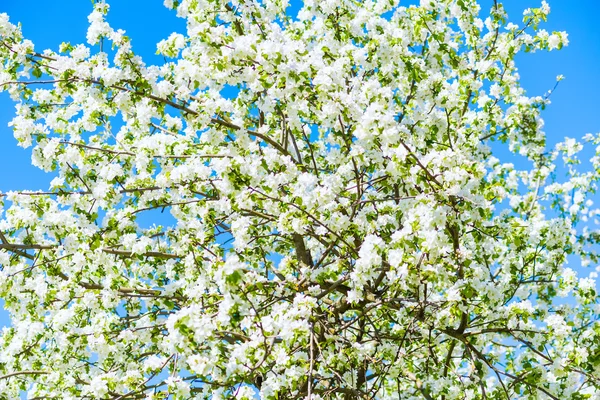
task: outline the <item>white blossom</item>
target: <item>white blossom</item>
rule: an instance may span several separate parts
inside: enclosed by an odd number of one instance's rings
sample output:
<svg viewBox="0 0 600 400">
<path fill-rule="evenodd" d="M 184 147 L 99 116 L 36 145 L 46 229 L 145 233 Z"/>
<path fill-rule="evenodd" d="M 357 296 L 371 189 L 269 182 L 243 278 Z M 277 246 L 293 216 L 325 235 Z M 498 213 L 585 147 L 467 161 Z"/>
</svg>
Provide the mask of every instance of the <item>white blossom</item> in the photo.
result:
<svg viewBox="0 0 600 400">
<path fill-rule="evenodd" d="M 370 397 L 380 399 L 593 398 L 600 389 L 597 271 L 581 272 L 598 262 L 600 210 L 595 206 L 600 167 L 600 134 L 568 137 L 549 149 L 542 111 L 550 99 L 526 93 L 518 72 L 522 52 L 558 50 L 569 44 L 567 32 L 544 30 L 550 7 L 546 2 L 524 11 L 522 23 L 506 12 L 500 1 L 424 0 L 409 6 L 397 1 L 304 1 L 297 15 L 291 15 L 289 1 L 234 2 L 195 0 L 165 0 L 164 5 L 185 21 L 185 31 L 173 33 L 157 44 L 160 61 L 155 65 L 137 55 L 126 32 L 110 25 L 109 3 L 96 0 L 88 18 L 87 45 L 64 43 L 57 49 L 39 50 L 4 13 L 0 15 L 0 86 L 17 104 L 11 126 L 18 145 L 31 148 L 32 165 L 50 173 L 48 190 L 0 192 L 0 296 L 12 322 L 0 332 L 0 390 L 2 398 L 224 399 L 287 398 L 333 399 Z M 162 21 L 147 21 L 151 29 Z"/>
</svg>

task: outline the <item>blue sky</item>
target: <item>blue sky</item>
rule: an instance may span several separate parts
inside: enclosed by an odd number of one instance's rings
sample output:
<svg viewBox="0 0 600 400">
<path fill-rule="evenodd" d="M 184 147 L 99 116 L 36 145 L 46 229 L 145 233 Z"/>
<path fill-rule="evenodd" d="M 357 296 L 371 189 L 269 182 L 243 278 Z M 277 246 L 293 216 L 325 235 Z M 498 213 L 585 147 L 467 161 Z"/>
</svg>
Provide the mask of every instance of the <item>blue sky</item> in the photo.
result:
<svg viewBox="0 0 600 400">
<path fill-rule="evenodd" d="M 552 103 L 543 114 L 550 143 L 554 143 L 566 136 L 580 137 L 586 133 L 600 133 L 600 66 L 600 29 L 597 24 L 597 19 L 600 14 L 600 2 L 596 0 L 548 0 L 552 9 L 548 23 L 542 26 L 549 31 L 566 30 L 569 34 L 570 45 L 561 51 L 520 55 L 517 60 L 523 84 L 530 95 L 542 95 L 554 86 L 556 76 L 562 73 L 566 78 L 551 97 Z M 69 0 L 49 1 L 45 0 L 11 1 L 0 1 L 0 13 L 7 12 L 13 22 L 21 21 L 25 37 L 33 41 L 38 51 L 48 48 L 57 49 L 61 42 L 84 43 L 87 26 L 87 17 L 92 7 L 91 2 L 84 0 Z M 161 58 L 155 55 L 156 43 L 165 38 L 173 31 L 183 31 L 185 27 L 183 20 L 176 18 L 175 13 L 166 9 L 162 4 L 162 0 L 112 0 L 109 20 L 114 27 L 125 29 L 132 41 L 134 50 L 145 58 L 147 63 L 161 63 Z M 31 189 L 47 189 L 51 176 L 31 166 L 30 150 L 17 147 L 11 130 L 7 125 L 14 115 L 14 105 L 5 92 L 0 97 L 0 191 Z M 523 8 L 539 6 L 541 0 L 506 0 L 505 5 L 513 22 L 520 22 Z M 485 9 L 491 5 L 491 0 L 479 0 Z M 7 318 L 0 313 L 0 326 L 7 324 Z M 401 0 L 401 4 L 415 3 L 406 1 Z"/>
</svg>

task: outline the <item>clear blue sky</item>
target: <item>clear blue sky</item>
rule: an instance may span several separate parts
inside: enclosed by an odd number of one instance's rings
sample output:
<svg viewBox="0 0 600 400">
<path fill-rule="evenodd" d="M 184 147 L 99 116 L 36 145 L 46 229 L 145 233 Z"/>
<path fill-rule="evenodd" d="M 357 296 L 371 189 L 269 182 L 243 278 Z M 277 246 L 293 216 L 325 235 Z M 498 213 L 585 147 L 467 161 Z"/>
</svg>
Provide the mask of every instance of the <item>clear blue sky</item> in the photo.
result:
<svg viewBox="0 0 600 400">
<path fill-rule="evenodd" d="M 565 136 L 580 137 L 584 134 L 600 132 L 600 41 L 600 28 L 597 21 L 600 14 L 600 0 L 548 0 L 552 9 L 549 22 L 542 27 L 548 30 L 566 30 L 569 34 L 570 45 L 561 51 L 555 51 L 548 53 L 524 54 L 517 59 L 523 85 L 530 95 L 542 95 L 554 86 L 556 75 L 563 74 L 566 78 L 552 96 L 552 104 L 543 114 L 550 143 L 557 142 Z M 84 43 L 87 26 L 87 17 L 92 7 L 91 2 L 84 0 L 36 0 L 20 1 L 0 0 L 0 12 L 8 13 L 13 23 L 18 21 L 22 23 L 24 36 L 34 42 L 38 51 L 48 48 L 57 49 L 61 42 Z M 157 42 L 167 37 L 172 31 L 183 31 L 185 23 L 162 5 L 162 0 L 111 0 L 109 19 L 113 27 L 125 29 L 132 41 L 134 50 L 145 58 L 147 63 L 160 63 L 162 59 L 154 55 Z M 14 105 L 5 92 L 0 97 L 0 191 L 31 189 L 46 189 L 52 177 L 30 165 L 30 150 L 17 147 L 11 129 L 6 126 L 13 116 Z M 506 0 L 505 5 L 513 22 L 521 22 L 522 9 L 539 6 L 541 0 Z M 492 4 L 492 0 L 479 0 L 486 9 Z M 8 322 L 0 311 L 0 327 Z M 408 4 L 416 1 L 401 0 L 401 4 Z"/>
</svg>

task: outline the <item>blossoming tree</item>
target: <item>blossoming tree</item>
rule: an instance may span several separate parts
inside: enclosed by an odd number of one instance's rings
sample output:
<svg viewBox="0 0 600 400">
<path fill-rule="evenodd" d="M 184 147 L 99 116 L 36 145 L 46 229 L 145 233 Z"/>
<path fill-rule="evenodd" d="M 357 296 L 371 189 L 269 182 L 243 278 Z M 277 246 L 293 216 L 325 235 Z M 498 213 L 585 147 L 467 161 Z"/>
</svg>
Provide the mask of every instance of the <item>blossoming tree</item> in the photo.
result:
<svg viewBox="0 0 600 400">
<path fill-rule="evenodd" d="M 567 44 L 567 34 L 540 29 L 550 6 L 525 10 L 521 24 L 509 23 L 501 2 L 493 0 L 483 10 L 476 0 L 422 0 L 420 6 L 403 7 L 396 1 L 306 0 L 297 15 L 289 15 L 287 0 L 165 0 L 165 5 L 187 21 L 187 32 L 175 33 L 157 45 L 163 65 L 148 65 L 135 53 L 127 36 L 107 23 L 108 3 L 97 1 L 89 18 L 87 45 L 64 43 L 59 49 L 39 51 L 4 14 L 0 14 L 0 87 L 18 104 L 12 126 L 19 145 L 32 148 L 33 164 L 56 175 L 47 191 L 3 193 L 0 226 L 0 293 L 13 322 L 0 335 L 0 398 L 75 399 L 573 399 L 600 398 L 600 331 L 594 273 L 581 278 L 565 266 L 568 255 L 584 266 L 596 262 L 598 233 L 592 199 L 600 172 L 600 157 L 593 157 L 590 169 L 577 167 L 583 145 L 570 138 L 548 151 L 540 113 L 550 99 L 525 96 L 513 61 L 519 52 L 558 49 Z M 142 228 L 136 219 L 154 209 L 171 213 L 150 228 Z M 498 158 L 510 150 L 524 159 L 519 168 Z M 589 134 L 582 140 L 595 147 L 600 139 Z"/>
</svg>

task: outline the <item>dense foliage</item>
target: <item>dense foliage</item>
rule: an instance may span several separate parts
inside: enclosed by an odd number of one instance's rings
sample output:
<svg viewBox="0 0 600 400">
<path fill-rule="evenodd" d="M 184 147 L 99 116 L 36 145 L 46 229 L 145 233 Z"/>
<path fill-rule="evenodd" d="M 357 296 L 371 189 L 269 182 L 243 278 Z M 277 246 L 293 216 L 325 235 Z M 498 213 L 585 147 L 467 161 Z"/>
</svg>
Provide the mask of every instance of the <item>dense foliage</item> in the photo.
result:
<svg viewBox="0 0 600 400">
<path fill-rule="evenodd" d="M 13 133 L 21 146 L 32 147 L 33 164 L 56 175 L 46 192 L 4 192 L 0 212 L 0 292 L 13 321 L 0 335 L 0 398 L 16 399 L 25 391 L 30 399 L 355 399 L 600 399 L 600 336 L 595 275 L 566 268 L 567 258 L 584 267 L 597 262 L 594 244 L 599 237 L 592 200 L 600 172 L 600 158 L 593 157 L 589 168 L 577 167 L 583 145 L 571 138 L 548 150 L 540 114 L 550 98 L 528 97 L 520 86 L 514 59 L 518 53 L 558 49 L 568 43 L 567 34 L 540 28 L 550 10 L 545 2 L 509 23 L 501 2 L 468 0 L 422 0 L 420 6 L 402 7 L 397 1 L 307 0 L 293 16 L 285 0 L 165 0 L 165 5 L 187 21 L 187 29 L 157 44 L 165 64 L 148 66 L 135 52 L 128 37 L 108 24 L 109 4 L 97 0 L 89 19 L 87 45 L 64 43 L 59 49 L 39 51 L 4 14 L 0 14 L 0 88 L 18 102 Z M 139 216 L 158 216 L 154 227 L 140 227 Z M 518 167 L 501 159 L 512 152 L 521 160 Z M 589 134 L 583 141 L 594 147 L 600 139 Z"/>
</svg>

